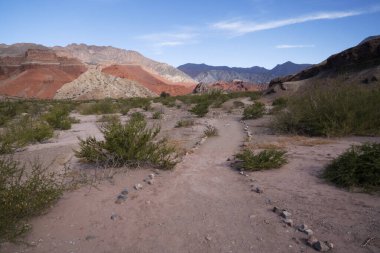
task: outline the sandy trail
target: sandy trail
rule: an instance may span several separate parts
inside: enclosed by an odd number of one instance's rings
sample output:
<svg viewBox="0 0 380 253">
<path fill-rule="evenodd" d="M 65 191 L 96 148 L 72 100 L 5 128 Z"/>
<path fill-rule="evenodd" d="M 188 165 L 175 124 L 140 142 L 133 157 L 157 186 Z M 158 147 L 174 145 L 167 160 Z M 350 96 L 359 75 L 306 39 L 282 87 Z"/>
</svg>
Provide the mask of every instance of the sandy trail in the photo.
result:
<svg viewBox="0 0 380 253">
<path fill-rule="evenodd" d="M 1 249 L 5 252 L 84 252 L 209 252 L 316 252 L 311 248 L 306 246 L 304 240 L 307 236 L 293 228 L 285 225 L 278 216 L 271 211 L 274 205 L 288 209 L 293 213 L 296 224 L 306 223 L 313 228 L 319 238 L 323 240 L 331 239 L 337 246 L 333 252 L 376 252 L 377 242 L 366 248 L 360 248 L 361 242 L 369 236 L 376 236 L 380 223 L 377 215 L 380 210 L 379 202 L 376 196 L 351 193 L 336 188 L 321 181 L 317 175 L 325 163 L 348 147 L 352 141 L 347 141 L 307 147 L 287 144 L 290 162 L 281 169 L 250 173 L 244 176 L 231 169 L 227 160 L 240 150 L 245 137 L 243 126 L 239 121 L 239 116 L 225 115 L 207 121 L 219 129 L 219 136 L 210 138 L 192 153 L 184 157 L 183 161 L 177 165 L 175 170 L 170 172 L 160 172 L 153 185 L 144 184 L 144 188 L 138 192 L 132 189 L 134 184 L 139 183 L 151 173 L 150 169 L 131 170 L 124 174 L 118 174 L 112 182 L 104 181 L 96 188 L 86 186 L 72 192 L 65 193 L 62 199 L 45 215 L 32 219 L 33 231 L 26 236 L 25 241 L 34 246 L 18 246 L 10 244 Z M 250 128 L 254 135 L 252 143 L 266 143 L 283 138 L 268 134 L 261 120 L 249 121 Z M 115 204 L 115 198 L 125 186 L 130 190 L 129 198 L 121 204 Z M 265 190 L 261 195 L 251 191 L 251 185 L 258 185 Z M 72 136 L 60 136 L 68 143 L 72 143 Z"/>
</svg>

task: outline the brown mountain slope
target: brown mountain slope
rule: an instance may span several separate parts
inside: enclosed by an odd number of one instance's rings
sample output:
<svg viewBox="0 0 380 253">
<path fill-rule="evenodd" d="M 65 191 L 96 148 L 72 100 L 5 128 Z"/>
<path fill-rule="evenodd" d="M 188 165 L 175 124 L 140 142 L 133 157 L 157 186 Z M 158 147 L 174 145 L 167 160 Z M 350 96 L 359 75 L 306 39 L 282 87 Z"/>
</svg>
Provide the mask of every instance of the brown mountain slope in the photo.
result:
<svg viewBox="0 0 380 253">
<path fill-rule="evenodd" d="M 0 58 L 0 94 L 9 96 L 33 98 L 48 99 L 53 98 L 57 90 L 64 84 L 74 80 L 87 69 L 85 65 L 75 59 L 71 59 L 63 57 L 58 57 L 52 50 L 40 49 L 30 49 L 22 56 L 17 56 L 13 57 L 9 56 Z"/>
<path fill-rule="evenodd" d="M 74 57 L 79 59 L 83 62 L 92 65 L 98 65 L 107 66 L 117 64 L 129 64 L 140 65 L 153 74 L 158 75 L 170 82 L 179 83 L 186 86 L 191 86 L 196 83 L 193 79 L 181 71 L 167 64 L 158 62 L 145 57 L 136 51 L 121 49 L 109 46 L 95 46 L 83 44 L 71 44 L 65 47 L 53 47 L 52 49 L 56 51 L 59 56 Z"/>
<path fill-rule="evenodd" d="M 172 95 L 182 95 L 191 93 L 195 85 L 183 85 L 176 83 L 172 83 L 157 75 L 152 74 L 144 69 L 139 65 L 113 65 L 103 69 L 102 72 L 115 76 L 135 81 L 144 86 L 158 95 L 162 92 L 166 92 Z"/>
<path fill-rule="evenodd" d="M 343 73 L 352 72 L 357 72 L 380 65 L 380 37 L 374 37 L 373 39 L 369 39 L 363 42 L 356 46 L 343 51 L 337 54 L 331 56 L 324 61 L 319 64 L 313 66 L 294 75 L 293 75 L 278 79 L 283 82 L 296 81 L 302 80 L 314 77 L 320 75 L 323 77 L 330 76 L 338 75 Z"/>
</svg>

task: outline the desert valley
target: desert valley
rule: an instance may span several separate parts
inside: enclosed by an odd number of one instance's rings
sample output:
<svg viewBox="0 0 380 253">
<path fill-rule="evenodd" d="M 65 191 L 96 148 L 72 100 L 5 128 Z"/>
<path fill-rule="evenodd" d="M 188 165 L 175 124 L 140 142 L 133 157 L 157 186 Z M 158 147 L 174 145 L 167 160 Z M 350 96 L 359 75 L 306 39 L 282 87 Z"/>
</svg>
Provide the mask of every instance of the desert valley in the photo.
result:
<svg viewBox="0 0 380 253">
<path fill-rule="evenodd" d="M 0 252 L 8 253 L 99 252 L 311 252 L 374 253 L 380 250 L 380 36 L 374 35 L 352 43 L 349 48 L 339 51 L 316 64 L 277 63 L 274 68 L 216 66 L 204 64 L 186 63 L 177 67 L 151 59 L 136 51 L 107 46 L 72 43 L 66 46 L 48 46 L 35 43 L 0 44 Z"/>
</svg>

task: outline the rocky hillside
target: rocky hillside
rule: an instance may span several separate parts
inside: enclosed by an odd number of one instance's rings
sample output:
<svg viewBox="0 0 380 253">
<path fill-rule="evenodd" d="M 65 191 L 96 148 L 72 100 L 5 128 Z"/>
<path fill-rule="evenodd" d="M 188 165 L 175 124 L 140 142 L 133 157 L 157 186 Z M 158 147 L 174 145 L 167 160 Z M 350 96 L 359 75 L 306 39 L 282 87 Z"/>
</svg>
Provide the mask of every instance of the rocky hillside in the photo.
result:
<svg viewBox="0 0 380 253">
<path fill-rule="evenodd" d="M 324 61 L 300 72 L 295 74 L 271 80 L 267 93 L 272 93 L 278 90 L 294 90 L 312 83 L 320 83 L 320 82 L 332 85 L 337 82 L 348 84 L 367 84 L 374 83 L 380 84 L 380 36 L 373 36 L 368 38 L 367 38 L 360 43 L 358 45 L 331 56 Z"/>
<path fill-rule="evenodd" d="M 40 99 L 52 98 L 57 90 L 65 84 L 74 80 L 87 70 L 86 66 L 78 60 L 73 58 L 58 57 L 53 50 L 38 47 L 38 49 L 28 49 L 20 57 L 18 54 L 26 50 L 24 46 L 14 46 L 4 54 L 9 55 L 0 58 L 0 94 L 10 96 L 30 98 L 42 98 Z M 11 55 L 16 55 L 18 56 L 10 56 Z"/>
<path fill-rule="evenodd" d="M 315 65 L 296 74 L 284 77 L 277 80 L 272 80 L 272 82 L 281 82 L 298 81 L 307 79 L 318 76 L 323 77 L 340 75 L 344 73 L 354 73 L 359 72 L 363 70 L 372 68 L 376 67 L 380 65 L 380 36 L 374 36 L 366 39 L 356 46 L 353 47 L 331 56 L 324 61 L 319 64 Z"/>
<path fill-rule="evenodd" d="M 57 91 L 54 97 L 56 99 L 93 99 L 116 98 L 141 97 L 147 97 L 156 96 L 156 94 L 136 82 L 130 80 L 109 75 L 102 72 L 94 67 L 90 67 L 90 69 L 73 81 L 64 85 L 59 89 Z"/>
<path fill-rule="evenodd" d="M 186 73 L 193 78 L 199 82 L 208 83 L 208 84 L 218 82 L 220 81 L 229 82 L 233 81 L 235 79 L 239 79 L 247 82 L 259 84 L 267 83 L 272 79 L 276 77 L 283 76 L 296 73 L 311 66 L 310 64 L 296 64 L 288 61 L 287 63 L 277 65 L 277 66 L 270 70 L 265 68 L 256 66 L 249 68 L 242 68 L 222 66 L 211 66 L 204 64 L 194 64 L 190 63 L 179 66 L 178 69 Z"/>
<path fill-rule="evenodd" d="M 191 93 L 196 84 L 192 78 L 179 70 L 167 64 L 154 61 L 145 57 L 137 52 L 112 47 L 90 46 L 83 44 L 72 44 L 65 47 L 50 47 L 29 43 L 20 43 L 11 45 L 0 44 L 0 95 L 20 97 L 49 99 L 54 98 L 83 98 L 122 97 L 158 95 L 164 91 L 174 95 Z M 78 79 L 88 68 L 93 69 Z M 124 86 L 125 92 L 120 91 Z M 94 81 L 92 85 L 89 80 Z M 102 68 L 104 73 L 109 75 L 102 74 Z M 55 94 L 59 89 L 59 93 Z"/>
<path fill-rule="evenodd" d="M 193 79 L 181 71 L 167 64 L 154 61 L 146 57 L 135 51 L 121 49 L 108 46 L 91 46 L 84 44 L 71 44 L 65 47 L 53 47 L 57 54 L 63 56 L 75 57 L 88 64 L 93 65 L 99 65 L 106 66 L 116 64 L 133 64 L 140 65 L 152 72 L 174 83 L 186 83 L 189 85 L 194 85 L 195 83 Z"/>
</svg>

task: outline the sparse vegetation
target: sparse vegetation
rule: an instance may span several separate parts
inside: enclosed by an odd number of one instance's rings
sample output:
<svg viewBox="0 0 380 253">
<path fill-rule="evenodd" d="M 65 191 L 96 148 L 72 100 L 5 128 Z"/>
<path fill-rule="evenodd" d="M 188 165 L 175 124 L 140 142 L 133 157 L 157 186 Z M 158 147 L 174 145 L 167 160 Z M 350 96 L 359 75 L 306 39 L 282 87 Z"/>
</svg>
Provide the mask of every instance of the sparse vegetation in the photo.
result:
<svg viewBox="0 0 380 253">
<path fill-rule="evenodd" d="M 9 123 L 2 131 L 0 135 L 0 154 L 11 153 L 14 149 L 25 146 L 30 143 L 36 142 L 40 142 L 47 139 L 51 138 L 53 135 L 53 130 L 51 126 L 43 120 L 26 115 Z"/>
<path fill-rule="evenodd" d="M 277 149 L 267 149 L 263 150 L 256 154 L 249 149 L 246 149 L 236 155 L 236 159 L 242 160 L 237 163 L 239 169 L 251 171 L 257 171 L 267 169 L 278 168 L 287 163 L 286 156 L 285 158 L 286 151 Z"/>
<path fill-rule="evenodd" d="M 0 158 L 0 204 L 1 208 L 0 217 L 0 242 L 8 241 L 12 241 L 29 230 L 31 226 L 26 222 L 32 217 L 39 214 L 52 205 L 61 195 L 64 189 L 62 181 L 56 174 L 47 172 L 47 168 L 45 168 L 38 162 L 33 163 L 29 168 L 9 158 Z"/>
<path fill-rule="evenodd" d="M 249 106 L 244 109 L 243 115 L 243 119 L 255 119 L 259 118 L 263 116 L 265 111 L 265 106 L 263 103 L 259 102 L 255 102 L 254 104 Z"/>
<path fill-rule="evenodd" d="M 94 115 L 109 114 L 116 113 L 117 109 L 116 106 L 112 100 L 113 99 L 106 99 L 102 100 L 80 104 L 78 108 L 77 108 L 80 113 L 84 115 L 89 115 L 96 114 Z"/>
<path fill-rule="evenodd" d="M 74 118 L 70 117 L 69 116 L 70 113 L 72 109 L 71 107 L 67 105 L 63 105 L 59 104 L 52 107 L 47 114 L 45 114 L 43 118 L 44 118 L 49 125 L 55 129 L 63 130 L 67 130 L 71 128 L 71 124 L 75 122 L 76 122 Z"/>
<path fill-rule="evenodd" d="M 276 99 L 272 102 L 273 110 L 272 108 L 272 113 L 274 112 L 278 112 L 285 108 L 286 108 L 288 100 L 286 99 L 288 98 L 281 97 Z"/>
<path fill-rule="evenodd" d="M 162 115 L 163 113 L 159 111 L 157 111 L 153 113 L 152 118 L 153 119 L 161 119 L 162 117 Z"/>
<path fill-rule="evenodd" d="M 356 187 L 361 188 L 367 191 L 380 190 L 380 143 L 369 143 L 358 146 L 353 146 L 330 163 L 326 168 L 323 175 L 325 179 L 341 187 L 352 188 Z"/>
<path fill-rule="evenodd" d="M 281 132 L 303 134 L 314 136 L 338 136 L 353 135 L 376 135 L 380 134 L 380 112 L 379 108 L 380 94 L 380 88 L 375 88 L 352 85 L 348 86 L 336 84 L 338 85 L 312 87 L 303 94 L 289 98 L 286 110 L 277 114 L 273 126 Z"/>
<path fill-rule="evenodd" d="M 208 124 L 204 132 L 204 134 L 205 136 L 210 137 L 218 136 L 218 130 L 215 126 L 209 125 Z"/>
<path fill-rule="evenodd" d="M 193 126 L 195 124 L 194 120 L 190 119 L 182 119 L 184 120 L 180 120 L 177 122 L 175 127 L 177 128 L 186 127 Z"/>
<path fill-rule="evenodd" d="M 120 119 L 119 115 L 115 114 L 108 114 L 106 115 L 101 115 L 103 116 L 96 121 L 99 122 L 103 122 L 107 123 L 118 122 Z"/>
<path fill-rule="evenodd" d="M 209 110 L 208 109 L 210 104 L 208 103 L 210 102 L 201 102 L 203 103 L 199 103 L 194 106 L 190 111 L 192 113 L 198 116 L 199 117 L 203 117 L 207 114 Z"/>
<path fill-rule="evenodd" d="M 148 163 L 163 169 L 170 169 L 174 167 L 176 163 L 176 156 L 174 148 L 169 146 L 166 139 L 154 140 L 160 131 L 160 127 L 147 128 L 147 123 L 141 114 L 133 114 L 130 120 L 125 124 L 118 122 L 113 122 L 105 126 L 102 130 L 104 137 L 104 141 L 97 141 L 94 137 L 90 137 L 85 140 L 80 140 L 80 149 L 76 152 L 76 156 L 88 162 L 102 165 L 119 167 L 124 166 L 138 166 L 139 164 Z"/>
</svg>

